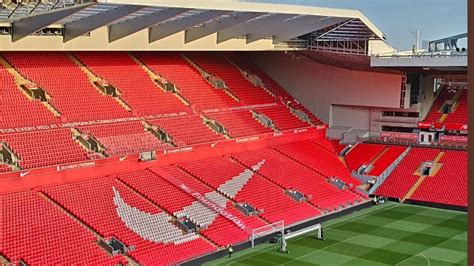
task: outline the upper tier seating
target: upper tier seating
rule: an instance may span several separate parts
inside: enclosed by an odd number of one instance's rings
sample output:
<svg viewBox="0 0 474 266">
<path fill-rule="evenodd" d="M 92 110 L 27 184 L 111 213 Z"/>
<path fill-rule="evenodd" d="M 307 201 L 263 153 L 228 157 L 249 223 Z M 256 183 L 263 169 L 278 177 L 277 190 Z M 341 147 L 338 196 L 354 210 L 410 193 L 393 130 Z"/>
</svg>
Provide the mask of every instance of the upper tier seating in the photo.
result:
<svg viewBox="0 0 474 266">
<path fill-rule="evenodd" d="M 459 99 L 459 103 L 457 107 L 455 109 L 453 113 L 448 114 L 447 119 L 446 117 L 445 123 L 450 123 L 467 124 L 468 120 L 468 90 L 463 90 L 463 91 Z"/>
<path fill-rule="evenodd" d="M 187 217 L 191 220 L 203 226 L 201 234 L 210 239 L 219 246 L 225 246 L 229 244 L 234 244 L 249 240 L 249 236 L 246 232 L 236 227 L 232 222 L 212 211 L 207 207 L 197 202 L 195 198 L 191 196 L 159 176 L 148 170 L 143 170 L 130 173 L 119 175 L 120 179 L 148 198 L 156 204 L 168 212 L 178 217 Z M 210 189 L 200 182 L 176 167 L 170 166 L 163 169 L 168 173 L 182 182 L 189 187 L 203 195 L 208 196 L 212 192 L 214 198 L 224 199 L 223 203 L 226 207 L 226 211 L 236 216 L 248 226 L 252 228 L 262 227 L 265 223 L 256 217 L 248 217 L 242 214 L 233 206 L 231 201 L 221 196 L 219 197 L 217 192 Z M 198 222 L 204 223 L 202 225 Z"/>
<path fill-rule="evenodd" d="M 378 154 L 384 150 L 386 146 L 384 145 L 375 144 L 359 143 L 348 152 L 345 156 L 346 161 L 349 169 L 355 171 L 364 164 L 369 164 Z"/>
<path fill-rule="evenodd" d="M 241 53 L 226 53 L 225 55 L 235 64 L 241 69 L 250 73 L 258 76 L 261 80 L 266 88 L 279 98 L 290 99 L 292 98 L 289 93 L 285 90 L 277 83 L 271 78 L 246 56 Z"/>
<path fill-rule="evenodd" d="M 153 124 L 158 126 L 168 133 L 173 139 L 174 143 L 180 147 L 185 146 L 194 145 L 196 144 L 213 142 L 222 140 L 226 139 L 223 136 L 213 131 L 205 124 L 203 119 L 198 115 L 192 115 L 188 116 L 183 116 L 179 117 L 165 118 L 157 120 L 150 120 L 149 122 Z"/>
<path fill-rule="evenodd" d="M 435 176 L 426 178 L 421 184 L 410 198 L 417 200 L 462 206 L 468 206 L 468 178 L 467 174 L 468 170 L 468 153 L 465 151 L 455 151 L 447 150 L 438 163 L 444 164 Z"/>
<path fill-rule="evenodd" d="M 279 130 L 289 130 L 299 128 L 309 127 L 311 125 L 302 121 L 297 117 L 293 114 L 290 111 L 286 106 L 282 105 L 278 105 L 278 106 L 267 108 L 258 109 L 257 112 L 262 113 L 272 120 L 278 129 Z"/>
<path fill-rule="evenodd" d="M 25 191 L 11 194 L 0 195 L 1 216 L 0 252 L 9 258 L 12 262 L 23 261 L 28 265 L 80 265 L 114 265 L 127 262 L 121 255 L 113 257 L 107 254 L 97 243 L 96 237 L 86 229 L 68 216 L 57 207 L 50 203 L 33 191 Z M 71 198 L 79 203 L 78 198 Z"/>
<path fill-rule="evenodd" d="M 402 199 L 415 184 L 420 177 L 420 176 L 414 174 L 415 172 L 422 163 L 426 161 L 433 161 L 437 155 L 441 151 L 437 149 L 429 149 L 414 147 L 410 151 L 404 158 L 397 167 L 378 189 L 375 194 L 390 197 Z"/>
<path fill-rule="evenodd" d="M 38 101 L 33 101 L 28 99 L 25 94 L 22 93 L 16 84 L 13 76 L 0 64 L 0 105 L 2 109 L 0 113 L 0 128 L 16 128 L 29 126 L 54 124 L 59 122 L 60 120 L 56 117 Z"/>
<path fill-rule="evenodd" d="M 151 70 L 167 79 L 177 86 L 181 95 L 186 99 L 198 110 L 221 108 L 241 105 L 239 103 L 224 92 L 224 90 L 215 88 L 203 78 L 201 74 L 178 53 L 167 52 L 165 53 L 137 53 L 137 57 L 147 65 Z"/>
<path fill-rule="evenodd" d="M 442 114 L 443 113 L 439 112 L 440 109 L 443 105 L 446 100 L 450 100 L 453 98 L 454 94 L 453 92 L 449 92 L 449 90 L 445 88 L 444 87 L 437 97 L 432 106 L 429 113 L 428 114 L 424 120 L 426 122 L 438 122 Z"/>
<path fill-rule="evenodd" d="M 352 177 L 348 170 L 340 160 L 336 154 L 332 153 L 309 141 L 304 141 L 300 142 L 274 147 L 275 149 L 315 171 L 321 174 L 327 178 L 335 177 L 346 183 L 356 186 L 360 184 L 360 181 Z"/>
<path fill-rule="evenodd" d="M 98 53 L 84 52 L 85 53 L 74 53 L 93 73 L 104 79 L 118 89 L 121 93 L 121 97 L 125 102 L 131 106 L 132 110 L 141 115 L 150 115 L 185 112 L 189 112 L 189 107 L 187 107 L 176 97 L 171 92 L 166 92 L 155 84 L 153 82 L 145 71 L 133 60 L 131 56 L 126 53 L 120 52 L 102 52 Z"/>
<path fill-rule="evenodd" d="M 261 150 L 233 155 L 234 158 L 248 167 L 255 165 L 264 157 L 265 163 L 257 172 L 261 174 L 285 189 L 295 189 L 307 196 L 311 196 L 309 202 L 321 209 L 328 210 L 338 209 L 340 205 L 346 206 L 349 204 L 354 204 L 356 200 L 360 200 L 360 198 L 348 190 L 341 190 L 327 182 L 326 178 L 308 169 L 291 159 L 272 149 Z"/>
<path fill-rule="evenodd" d="M 127 117 L 131 115 L 111 97 L 102 95 L 91 83 L 87 77 L 75 63 L 70 59 L 66 53 L 56 52 L 28 53 L 30 52 L 13 52 L 4 54 L 4 56 L 20 73 L 46 91 L 52 98 L 49 102 L 69 121 L 85 121 Z"/>
<path fill-rule="evenodd" d="M 84 223 L 104 237 L 109 237 L 113 236 L 117 238 L 128 246 L 134 246 L 135 250 L 128 253 L 132 258 L 145 265 L 150 264 L 168 265 L 177 263 L 209 252 L 215 249 L 211 244 L 193 233 L 183 235 L 182 231 L 168 222 L 171 218 L 167 213 L 162 211 L 146 200 L 119 182 L 109 177 L 105 177 L 51 187 L 43 191 Z M 129 214 L 135 219 L 125 224 L 124 218 L 119 217 L 116 205 L 118 200 L 114 198 L 114 188 L 117 190 L 124 202 L 136 211 Z M 158 242 L 147 240 L 137 233 L 146 234 L 153 231 L 153 239 L 166 239 L 170 243 Z M 138 232 L 130 230 L 130 225 L 141 230 Z M 189 241 L 183 243 L 178 241 Z M 153 218 L 153 222 L 148 221 Z"/>
<path fill-rule="evenodd" d="M 270 103 L 275 101 L 275 98 L 261 88 L 253 85 L 247 80 L 245 78 L 235 66 L 230 63 L 227 59 L 218 53 L 194 53 L 186 53 L 189 58 L 202 68 L 208 73 L 225 81 L 226 84 L 234 95 L 239 98 L 242 103 L 246 105 Z"/>
<path fill-rule="evenodd" d="M 289 198 L 282 189 L 257 174 L 250 172 L 238 164 L 223 157 L 215 158 L 181 164 L 185 170 L 206 184 L 228 195 L 237 202 L 245 202 L 250 204 L 258 210 L 265 210 L 259 215 L 265 220 L 272 223 L 283 220 L 286 226 L 303 220 L 316 217 L 320 212 L 304 202 L 298 203 Z M 225 186 L 220 186 L 224 184 L 228 184 Z"/>
<path fill-rule="evenodd" d="M 205 115 L 210 119 L 216 120 L 222 125 L 226 128 L 230 136 L 234 138 L 240 137 L 249 136 L 273 132 L 273 129 L 265 127 L 252 117 L 252 113 L 248 110 L 244 110 L 240 111 L 229 112 L 213 113 L 209 113 Z"/>
<path fill-rule="evenodd" d="M 88 160 L 88 155 L 86 151 L 73 141 L 71 130 L 67 129 L 55 129 L 57 130 L 37 131 L 24 133 L 20 133 L 0 135 L 0 142 L 5 141 L 13 151 L 15 153 L 20 157 L 20 165 L 23 169 L 43 167 L 54 165 L 77 162 Z"/>
<path fill-rule="evenodd" d="M 388 146 L 386 150 L 379 159 L 375 161 L 372 170 L 368 173 L 373 176 L 378 176 L 389 166 L 405 151 L 407 147 L 403 146 Z"/>
<path fill-rule="evenodd" d="M 144 125 L 139 121 L 135 122 L 119 123 L 85 127 L 81 128 L 83 133 L 92 134 L 100 143 L 106 147 L 106 153 L 110 156 L 119 156 L 135 154 L 148 151 L 163 150 L 172 148 L 172 146 L 161 141 L 149 132 L 145 131 Z"/>
</svg>

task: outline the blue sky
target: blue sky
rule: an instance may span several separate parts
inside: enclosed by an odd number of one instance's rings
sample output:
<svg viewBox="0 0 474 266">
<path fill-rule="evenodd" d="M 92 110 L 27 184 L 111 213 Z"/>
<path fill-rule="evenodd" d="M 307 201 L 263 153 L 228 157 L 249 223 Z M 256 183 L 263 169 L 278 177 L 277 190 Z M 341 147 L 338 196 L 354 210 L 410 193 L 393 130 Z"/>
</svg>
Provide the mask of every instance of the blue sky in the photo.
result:
<svg viewBox="0 0 474 266">
<path fill-rule="evenodd" d="M 467 0 L 240 0 L 243 1 L 279 3 L 305 5 L 339 8 L 354 9 L 360 10 L 367 17 L 380 29 L 386 34 L 388 43 L 398 49 L 405 50 L 410 49 L 413 42 L 412 30 L 421 30 L 421 40 L 432 40 L 458 34 L 467 32 Z M 465 42 L 460 42 L 461 47 L 466 46 Z"/>
</svg>

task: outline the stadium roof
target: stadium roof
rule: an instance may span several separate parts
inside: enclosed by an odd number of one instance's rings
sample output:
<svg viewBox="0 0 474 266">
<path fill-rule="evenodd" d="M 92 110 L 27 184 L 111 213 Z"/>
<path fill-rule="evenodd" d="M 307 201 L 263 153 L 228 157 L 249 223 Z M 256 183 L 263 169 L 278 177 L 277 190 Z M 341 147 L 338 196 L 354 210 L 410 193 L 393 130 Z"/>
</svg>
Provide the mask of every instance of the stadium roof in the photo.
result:
<svg viewBox="0 0 474 266">
<path fill-rule="evenodd" d="M 308 48 L 301 43 L 310 42 L 309 37 L 323 41 L 385 40 L 384 34 L 359 11 L 291 5 L 220 1 L 136 0 L 110 0 L 94 1 L 56 0 L 52 1 L 42 0 L 4 0 L 0 12 L 0 50 L 91 50 L 112 49 L 135 50 L 204 50 L 271 50 L 281 48 Z M 37 42 L 41 38 L 41 43 Z"/>
</svg>

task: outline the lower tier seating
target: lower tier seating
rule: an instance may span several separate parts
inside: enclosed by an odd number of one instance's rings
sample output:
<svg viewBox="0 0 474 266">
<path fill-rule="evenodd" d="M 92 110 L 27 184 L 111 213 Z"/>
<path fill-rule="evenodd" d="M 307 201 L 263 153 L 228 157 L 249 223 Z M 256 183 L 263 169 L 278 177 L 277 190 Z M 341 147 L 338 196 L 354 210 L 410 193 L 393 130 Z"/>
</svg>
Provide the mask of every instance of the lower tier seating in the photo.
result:
<svg viewBox="0 0 474 266">
<path fill-rule="evenodd" d="M 359 143 L 354 147 L 345 155 L 345 159 L 350 170 L 355 171 L 360 168 L 364 164 L 368 164 L 380 153 L 384 150 L 386 146 L 377 144 Z"/>
<path fill-rule="evenodd" d="M 96 236 L 68 216 L 61 210 L 33 191 L 25 191 L 11 194 L 0 195 L 1 210 L 2 214 L 0 228 L 1 232 L 0 239 L 0 253 L 5 255 L 12 262 L 17 262 L 21 260 L 28 265 L 62 265 L 66 264 L 104 265 L 115 265 L 126 262 L 122 256 L 110 256 L 98 245 Z M 82 204 L 78 199 L 79 198 L 70 198 Z"/>
<path fill-rule="evenodd" d="M 223 193 L 238 202 L 245 202 L 262 211 L 259 215 L 268 222 L 276 222 L 284 219 L 285 225 L 289 225 L 299 221 L 315 217 L 321 213 L 318 210 L 303 202 L 297 203 L 285 194 L 283 190 L 274 184 L 268 181 L 259 175 L 247 170 L 238 164 L 224 157 L 220 157 L 210 159 L 182 164 L 183 168 L 201 181 Z"/>
<path fill-rule="evenodd" d="M 333 147 L 335 153 L 338 154 L 343 150 L 344 150 L 344 147 L 345 149 L 347 145 L 343 144 L 340 143 L 340 140 L 330 140 L 331 144 Z"/>
<path fill-rule="evenodd" d="M 355 186 L 359 185 L 360 181 L 352 177 L 348 170 L 340 160 L 336 154 L 332 153 L 309 141 L 304 141 L 300 142 L 274 147 L 275 149 L 315 171 L 321 174 L 327 178 L 335 177 L 348 184 Z"/>
<path fill-rule="evenodd" d="M 178 217 L 186 217 L 202 227 L 200 233 L 215 243 L 219 246 L 226 246 L 229 244 L 236 244 L 248 240 L 249 236 L 246 232 L 238 228 L 231 222 L 227 219 L 217 214 L 202 204 L 198 203 L 196 199 L 154 173 L 148 170 L 144 170 L 135 172 L 119 175 L 120 179 L 148 198 L 153 202 L 168 212 Z M 195 191 L 214 199 L 219 198 L 225 210 L 245 222 L 245 224 L 251 228 L 257 228 L 263 226 L 265 223 L 257 217 L 248 217 L 240 213 L 232 204 L 232 202 L 209 188 L 186 173 L 176 167 L 170 166 L 163 169 L 168 173 L 182 182 Z M 209 195 L 211 193 L 215 194 Z"/>
<path fill-rule="evenodd" d="M 149 132 L 146 131 L 144 125 L 139 121 L 135 122 L 119 123 L 85 127 L 81 128 L 82 132 L 85 133 L 90 134 L 96 138 L 100 143 L 106 147 L 106 153 L 110 156 L 121 156 L 141 153 L 146 151 L 163 150 L 171 148 L 170 145 L 161 141 Z"/>
<path fill-rule="evenodd" d="M 335 146 L 333 142 L 335 142 L 326 138 L 319 138 L 317 139 L 312 140 L 313 143 L 326 150 L 332 153 L 338 154 L 338 152 L 336 152 Z M 338 144 L 338 141 L 337 142 Z"/>
<path fill-rule="evenodd" d="M 426 178 L 421 184 L 410 198 L 417 200 L 460 206 L 467 206 L 468 202 L 468 178 L 467 174 L 468 168 L 468 153 L 465 151 L 445 151 L 445 153 L 439 162 L 442 166 L 435 176 Z"/>
<path fill-rule="evenodd" d="M 414 174 L 424 161 L 433 161 L 440 151 L 441 150 L 435 149 L 428 149 L 424 148 L 414 147 L 410 151 L 399 164 L 395 170 L 391 174 L 377 190 L 375 194 L 390 197 L 402 199 L 415 184 L 420 177 L 420 176 Z"/>
<path fill-rule="evenodd" d="M 13 151 L 17 155 L 20 157 L 20 165 L 22 169 L 44 167 L 46 166 L 62 164 L 84 161 L 88 159 L 88 155 L 86 151 L 77 144 L 73 139 L 71 130 L 67 129 L 57 129 L 59 130 L 37 131 L 24 133 L 20 133 L 0 135 L 0 142 L 5 141 Z"/>
<path fill-rule="evenodd" d="M 373 176 L 378 176 L 384 171 L 405 151 L 407 147 L 403 146 L 388 146 L 379 159 L 378 159 L 374 162 L 373 163 L 373 167 L 369 174 Z"/>
<path fill-rule="evenodd" d="M 272 149 L 264 149 L 248 153 L 242 153 L 233 155 L 234 158 L 248 167 L 254 165 L 264 158 L 265 162 L 258 172 L 263 176 L 269 179 L 285 189 L 295 189 L 304 194 L 307 198 L 309 195 L 309 202 L 321 209 L 327 211 L 337 210 L 341 206 L 349 206 L 362 199 L 348 190 L 341 190 L 330 184 L 326 178 L 315 172 L 304 167 L 293 160 Z"/>
<path fill-rule="evenodd" d="M 107 177 L 61 185 L 43 189 L 45 193 L 103 237 L 109 237 L 114 236 L 127 245 L 136 247 L 129 254 L 133 259 L 143 264 L 153 264 L 166 265 L 173 264 L 213 251 L 215 247 L 194 233 L 183 235 L 182 231 L 170 223 L 172 218 L 167 214 L 142 197 L 113 178 Z M 118 192 L 123 202 L 116 198 L 115 190 Z M 124 204 L 130 207 L 122 206 Z"/>
</svg>

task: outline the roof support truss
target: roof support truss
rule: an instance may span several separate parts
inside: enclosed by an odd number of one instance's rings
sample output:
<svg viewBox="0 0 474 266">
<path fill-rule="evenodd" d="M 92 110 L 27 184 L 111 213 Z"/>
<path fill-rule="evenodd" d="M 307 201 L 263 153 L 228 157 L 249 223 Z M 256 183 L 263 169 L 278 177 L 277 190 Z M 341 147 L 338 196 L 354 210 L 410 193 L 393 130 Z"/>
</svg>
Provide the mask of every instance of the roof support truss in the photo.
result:
<svg viewBox="0 0 474 266">
<path fill-rule="evenodd" d="M 222 18 L 219 22 L 206 24 L 201 27 L 195 27 L 190 29 L 186 31 L 185 40 L 185 44 L 199 39 L 222 30 L 235 25 L 240 24 L 250 19 L 252 19 L 262 15 L 264 13 L 249 12 L 247 13 L 240 13 L 232 14 L 228 17 Z"/>
<path fill-rule="evenodd" d="M 131 34 L 150 27 L 171 18 L 183 13 L 190 9 L 173 8 L 169 8 L 148 14 L 128 20 L 115 24 L 109 25 L 109 42 L 115 41 L 125 37 Z"/>
<path fill-rule="evenodd" d="M 198 24 L 200 24 L 216 18 L 229 13 L 232 11 L 213 10 L 209 10 L 198 14 L 164 23 L 151 27 L 149 31 L 149 42 L 151 43 L 192 27 Z"/>
<path fill-rule="evenodd" d="M 297 26 L 285 31 L 281 31 L 275 34 L 273 38 L 275 42 L 286 41 L 318 30 L 323 29 L 335 24 L 341 23 L 349 19 L 348 18 L 336 17 L 327 17 L 323 18 L 319 18 L 315 23 L 311 23 Z"/>
<path fill-rule="evenodd" d="M 253 33 L 257 33 L 261 30 L 273 26 L 288 18 L 296 16 L 292 14 L 272 14 L 268 16 L 260 19 L 250 21 L 246 23 L 239 24 L 228 28 L 218 32 L 218 37 L 217 42 L 220 43 L 235 38 L 239 36 L 246 35 Z"/>
<path fill-rule="evenodd" d="M 26 17 L 13 22 L 12 25 L 12 41 L 14 42 L 19 40 L 50 25 L 83 9 L 87 7 L 92 5 L 94 3 L 85 3 L 87 4 L 82 4 L 71 7 L 64 8 L 53 11 L 47 13 L 29 16 Z"/>
<path fill-rule="evenodd" d="M 313 24 L 322 17 L 314 16 L 302 16 L 289 20 L 284 20 L 277 24 L 269 30 L 262 29 L 258 32 L 247 34 L 247 43 L 251 43 L 267 37 L 270 37 L 280 33 L 289 32 L 299 28 L 308 24 Z"/>
<path fill-rule="evenodd" d="M 88 17 L 75 21 L 64 24 L 64 42 L 69 41 L 83 35 L 96 29 L 109 24 L 116 20 L 131 14 L 143 8 L 143 6 L 131 5 L 122 5 L 104 12 L 99 13 L 92 16 Z"/>
</svg>

